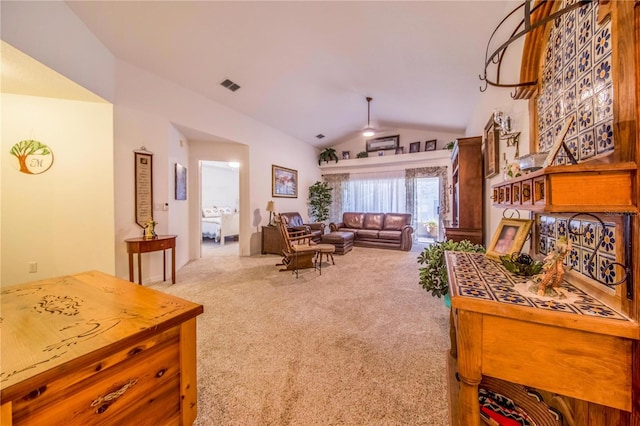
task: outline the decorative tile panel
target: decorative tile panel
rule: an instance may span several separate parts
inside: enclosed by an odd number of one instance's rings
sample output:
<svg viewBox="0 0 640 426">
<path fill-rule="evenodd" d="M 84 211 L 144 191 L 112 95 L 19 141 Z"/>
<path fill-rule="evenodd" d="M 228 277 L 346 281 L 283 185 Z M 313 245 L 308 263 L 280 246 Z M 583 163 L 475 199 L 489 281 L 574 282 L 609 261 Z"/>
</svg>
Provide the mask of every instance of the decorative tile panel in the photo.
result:
<svg viewBox="0 0 640 426">
<path fill-rule="evenodd" d="M 626 317 L 566 281 L 561 282 L 560 290 L 568 297 L 564 299 L 553 299 L 546 297 L 542 297 L 525 289 L 528 285 L 529 278 L 515 275 L 507 271 L 502 264 L 477 253 L 453 252 L 447 252 L 448 262 L 453 265 L 453 273 L 452 282 L 455 286 L 454 293 L 462 297 L 480 299 L 500 303 L 566 313 L 628 321 Z"/>
<path fill-rule="evenodd" d="M 544 152 L 550 149 L 565 121 L 573 114 L 574 124 L 567 134 L 565 141 L 571 153 L 578 162 L 609 153 L 615 149 L 612 130 L 613 114 L 612 66 L 611 59 L 612 40 L 610 20 L 601 26 L 597 22 L 598 2 L 594 1 L 562 15 L 554 21 L 545 50 L 540 93 L 537 99 L 538 125 L 538 152 Z M 568 164 L 568 157 L 561 149 L 554 164 Z M 562 9 L 576 0 L 563 0 Z"/>
<path fill-rule="evenodd" d="M 539 238 L 538 250 L 540 254 L 549 254 L 557 245 L 557 238 L 564 236 L 570 239 L 572 244 L 571 252 L 565 259 L 565 265 L 593 280 L 589 272 L 590 268 L 597 280 L 607 284 L 618 281 L 625 273 L 619 266 L 606 266 L 616 261 L 616 250 L 615 246 L 616 224 L 604 222 L 604 228 L 596 219 L 587 220 L 573 219 L 570 223 L 565 216 L 548 215 L 538 215 L 537 222 Z M 600 244 L 594 259 L 590 260 L 596 248 L 596 244 Z"/>
</svg>

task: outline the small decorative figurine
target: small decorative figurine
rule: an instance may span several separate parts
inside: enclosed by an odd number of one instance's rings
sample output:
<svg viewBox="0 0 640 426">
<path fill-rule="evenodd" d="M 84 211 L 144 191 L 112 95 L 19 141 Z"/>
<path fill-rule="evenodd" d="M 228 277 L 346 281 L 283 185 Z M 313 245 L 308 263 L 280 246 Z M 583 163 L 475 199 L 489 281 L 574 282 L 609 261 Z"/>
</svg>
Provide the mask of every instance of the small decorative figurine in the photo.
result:
<svg viewBox="0 0 640 426">
<path fill-rule="evenodd" d="M 145 224 L 144 231 L 144 239 L 153 239 L 157 238 L 157 235 L 155 231 L 155 226 L 158 223 L 154 221 L 152 217 L 150 217 Z"/>
<path fill-rule="evenodd" d="M 533 279 L 534 284 L 529 288 L 540 296 L 558 296 L 562 298 L 566 297 L 559 289 L 561 283 L 565 272 L 564 260 L 571 249 L 571 242 L 565 237 L 560 237 L 557 241 L 557 245 L 556 249 L 548 254 L 545 258 L 543 268 L 544 272 Z"/>
</svg>

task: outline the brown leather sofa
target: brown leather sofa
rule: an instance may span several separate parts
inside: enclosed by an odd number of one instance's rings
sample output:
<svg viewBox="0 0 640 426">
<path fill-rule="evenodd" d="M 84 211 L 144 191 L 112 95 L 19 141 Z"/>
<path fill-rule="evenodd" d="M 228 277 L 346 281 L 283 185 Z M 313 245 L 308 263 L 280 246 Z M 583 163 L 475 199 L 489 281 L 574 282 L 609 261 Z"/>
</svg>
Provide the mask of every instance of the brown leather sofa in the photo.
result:
<svg viewBox="0 0 640 426">
<path fill-rule="evenodd" d="M 414 230 L 411 226 L 411 214 L 401 213 L 371 213 L 345 212 L 341 223 L 329 223 L 330 231 L 349 232 L 354 233 L 354 246 L 386 248 L 408 251 L 412 249 L 412 234 Z"/>
<path fill-rule="evenodd" d="M 304 223 L 303 219 L 298 212 L 288 212 L 284 213 L 279 213 L 288 219 L 288 224 L 289 228 L 296 230 L 305 230 L 312 234 L 312 240 L 316 243 L 320 243 L 322 235 L 325 233 L 325 229 L 326 225 L 322 222 L 310 223 Z"/>
</svg>

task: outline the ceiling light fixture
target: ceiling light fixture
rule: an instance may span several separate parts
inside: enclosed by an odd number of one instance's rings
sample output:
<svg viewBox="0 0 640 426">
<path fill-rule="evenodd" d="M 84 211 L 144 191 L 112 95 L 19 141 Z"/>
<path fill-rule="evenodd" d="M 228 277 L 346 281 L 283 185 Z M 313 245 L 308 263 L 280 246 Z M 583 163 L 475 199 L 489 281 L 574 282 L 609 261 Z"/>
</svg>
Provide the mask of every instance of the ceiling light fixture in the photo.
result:
<svg viewBox="0 0 640 426">
<path fill-rule="evenodd" d="M 373 129 L 370 125 L 370 103 L 373 99 L 370 97 L 366 97 L 367 102 L 368 106 L 367 105 L 368 112 L 367 117 L 368 115 L 367 122 L 367 126 L 364 130 L 362 134 L 362 135 L 366 137 L 370 137 L 375 135 L 375 133 Z"/>
</svg>

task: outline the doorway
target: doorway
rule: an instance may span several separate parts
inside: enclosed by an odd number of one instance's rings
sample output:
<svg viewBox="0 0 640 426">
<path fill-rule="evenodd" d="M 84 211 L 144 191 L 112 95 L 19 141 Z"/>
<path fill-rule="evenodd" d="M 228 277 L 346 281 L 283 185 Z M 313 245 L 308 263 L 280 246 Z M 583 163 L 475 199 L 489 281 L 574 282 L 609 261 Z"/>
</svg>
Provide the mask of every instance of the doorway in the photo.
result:
<svg viewBox="0 0 640 426">
<path fill-rule="evenodd" d="M 415 182 L 416 184 L 416 222 L 417 226 L 416 233 L 417 242 L 430 243 L 440 240 L 441 229 L 439 217 L 440 207 L 440 177 L 418 177 Z"/>
<path fill-rule="evenodd" d="M 200 187 L 201 193 L 200 199 L 201 221 L 201 246 L 200 257 L 233 256 L 239 256 L 239 167 L 238 163 L 216 161 L 200 161 L 201 177 Z"/>
</svg>

